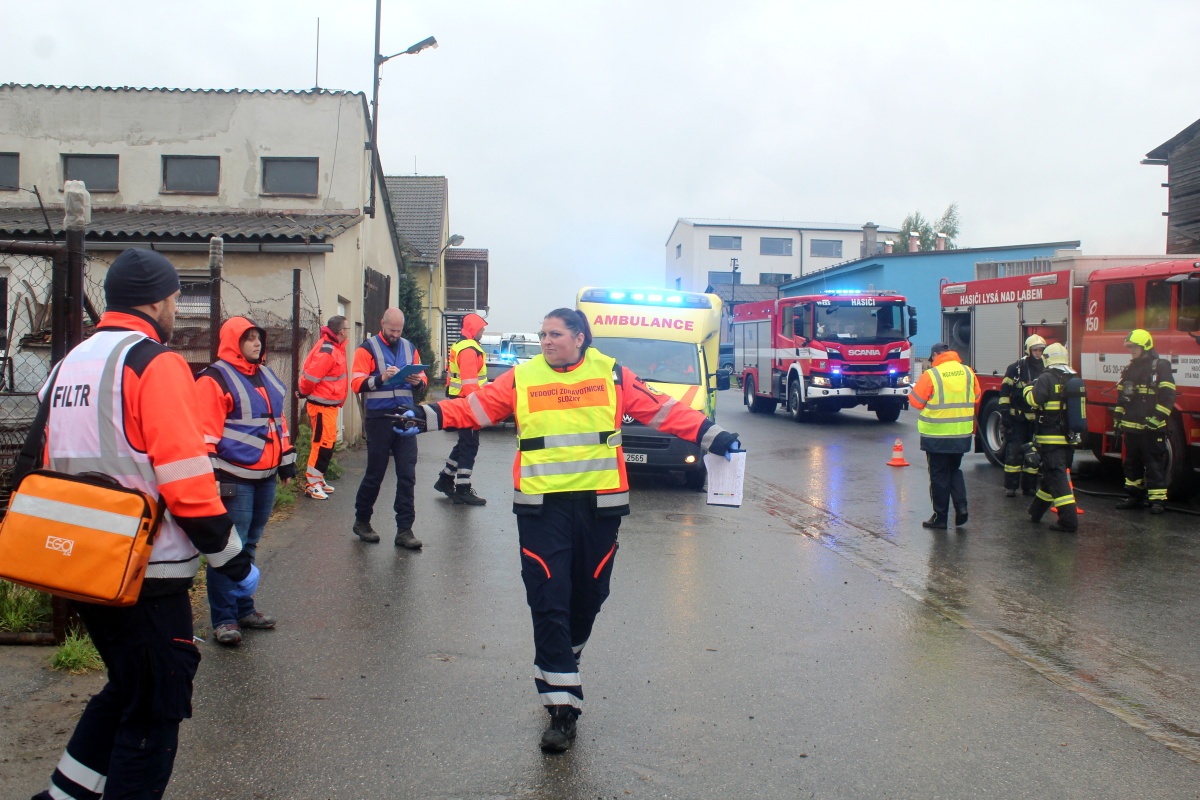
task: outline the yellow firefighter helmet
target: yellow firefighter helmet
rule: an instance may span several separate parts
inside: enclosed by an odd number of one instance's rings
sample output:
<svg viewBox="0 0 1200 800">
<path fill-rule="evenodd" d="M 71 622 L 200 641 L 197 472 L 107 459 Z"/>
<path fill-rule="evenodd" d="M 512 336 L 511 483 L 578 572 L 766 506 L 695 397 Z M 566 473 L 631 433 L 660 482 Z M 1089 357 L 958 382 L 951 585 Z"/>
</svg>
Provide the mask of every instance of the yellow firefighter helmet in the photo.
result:
<svg viewBox="0 0 1200 800">
<path fill-rule="evenodd" d="M 1149 350 L 1153 348 L 1153 339 L 1150 333 L 1143 329 L 1133 329 L 1127 337 L 1124 343 L 1126 345 L 1137 345 L 1145 350 Z"/>
<path fill-rule="evenodd" d="M 1043 353 L 1043 360 L 1046 367 L 1058 365 L 1063 366 L 1069 366 L 1069 356 L 1067 348 L 1063 345 L 1058 343 L 1047 345 Z"/>
<path fill-rule="evenodd" d="M 1038 347 L 1045 348 L 1047 343 L 1044 338 L 1037 334 L 1033 334 L 1026 339 L 1024 345 L 1025 354 L 1030 356 L 1033 348 Z"/>
</svg>

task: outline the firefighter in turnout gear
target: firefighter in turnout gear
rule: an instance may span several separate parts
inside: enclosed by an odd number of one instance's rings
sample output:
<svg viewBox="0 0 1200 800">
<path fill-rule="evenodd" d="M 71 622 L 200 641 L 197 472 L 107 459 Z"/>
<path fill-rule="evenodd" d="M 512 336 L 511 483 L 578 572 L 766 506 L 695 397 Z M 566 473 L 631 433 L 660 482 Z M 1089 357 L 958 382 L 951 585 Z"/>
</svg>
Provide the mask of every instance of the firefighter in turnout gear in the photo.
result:
<svg viewBox="0 0 1200 800">
<path fill-rule="evenodd" d="M 1038 480 L 1038 472 L 1025 463 L 1025 446 L 1032 441 L 1037 413 L 1025 402 L 1024 390 L 1035 382 L 1044 369 L 1042 357 L 1047 342 L 1040 336 L 1035 334 L 1028 337 L 1025 342 L 1025 355 L 1008 367 L 1001 385 L 999 401 L 1005 437 L 1004 482 L 1007 497 L 1014 497 L 1020 489 L 1025 496 L 1033 496 Z"/>
<path fill-rule="evenodd" d="M 578 664 L 597 615 L 608 595 L 621 517 L 629 513 L 629 490 L 621 441 L 621 419 L 626 414 L 650 427 L 673 434 L 719 456 L 740 450 L 735 433 L 725 431 L 699 412 L 643 384 L 632 371 L 590 347 L 591 335 L 587 318 L 575 309 L 559 308 L 546 315 L 540 334 L 543 353 L 507 372 L 469 396 L 421 406 L 410 411 L 409 431 L 486 427 L 515 414 L 518 428 L 518 444 L 514 467 L 514 512 L 517 516 L 522 575 L 533 620 L 535 651 L 535 685 L 551 720 L 539 743 L 543 751 L 560 752 L 570 748 L 584 700 Z"/>
<path fill-rule="evenodd" d="M 1029 507 L 1029 513 L 1033 522 L 1039 522 L 1050 507 L 1057 509 L 1058 519 L 1049 526 L 1051 530 L 1075 533 L 1078 528 L 1078 512 L 1068 472 L 1072 464 L 1075 441 L 1068 427 L 1066 404 L 1066 383 L 1074 372 L 1069 365 L 1069 353 L 1064 345 L 1055 343 L 1046 347 L 1043 356 L 1045 370 L 1033 385 L 1024 388 L 1025 402 L 1037 412 L 1034 441 L 1040 459 L 1038 491 Z"/>
<path fill-rule="evenodd" d="M 1123 468 L 1127 498 L 1116 505 L 1117 509 L 1138 509 L 1149 503 L 1151 514 L 1163 513 L 1167 496 L 1167 428 L 1174 405 L 1176 388 L 1171 364 L 1155 352 L 1151 333 L 1142 329 L 1135 329 L 1126 337 L 1125 346 L 1131 357 L 1129 365 L 1123 370 L 1118 386 L 1118 403 L 1114 411 L 1115 432 L 1124 440 L 1124 455 Z"/>
<path fill-rule="evenodd" d="M 449 398 L 469 396 L 488 383 L 485 352 L 477 340 L 486 325 L 486 320 L 474 313 L 465 315 L 462 321 L 462 338 L 450 349 L 447 374 L 447 394 Z M 479 431 L 473 428 L 459 428 L 457 441 L 435 483 L 434 488 L 450 497 L 455 504 L 486 505 L 486 500 L 475 493 L 472 487 L 472 472 L 479 445 Z"/>
</svg>

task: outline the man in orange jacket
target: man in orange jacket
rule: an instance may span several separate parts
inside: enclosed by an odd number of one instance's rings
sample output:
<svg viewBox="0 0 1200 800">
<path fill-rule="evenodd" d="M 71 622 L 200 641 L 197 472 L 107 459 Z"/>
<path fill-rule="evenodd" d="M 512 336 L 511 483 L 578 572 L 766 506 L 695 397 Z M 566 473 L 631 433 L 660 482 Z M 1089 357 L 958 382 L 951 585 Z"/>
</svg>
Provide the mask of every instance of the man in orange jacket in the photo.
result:
<svg viewBox="0 0 1200 800">
<path fill-rule="evenodd" d="M 273 509 L 278 475 L 285 485 L 296 475 L 295 450 L 291 444 L 284 412 L 289 391 L 265 363 L 266 331 L 244 317 L 233 317 L 221 327 L 218 360 L 200 373 L 196 381 L 200 402 L 198 409 L 208 449 L 225 506 L 242 541 L 243 550 L 253 559 L 259 542 Z M 213 636 L 219 644 L 235 646 L 241 642 L 242 629 L 273 629 L 276 619 L 256 609 L 253 597 L 236 597 L 230 580 L 212 568 L 208 569 L 207 588 Z"/>
<path fill-rule="evenodd" d="M 450 349 L 447 374 L 447 395 L 452 398 L 469 396 L 487 384 L 487 370 L 484 351 L 477 339 L 487 323 L 479 314 L 466 314 L 462 320 L 461 339 Z M 472 471 L 479 447 L 479 431 L 473 428 L 459 428 L 456 442 L 433 488 L 450 497 L 454 503 L 477 506 L 486 505 L 486 500 L 478 496 L 472 488 Z"/>
<path fill-rule="evenodd" d="M 320 337 L 305 359 L 299 382 L 299 393 L 305 399 L 312 433 L 312 439 L 306 473 L 305 495 L 313 499 L 325 500 L 334 489 L 325 480 L 324 476 L 332 457 L 337 435 L 337 416 L 346 399 L 348 386 L 345 344 L 349 334 L 350 322 L 343 316 L 332 316 L 321 330 Z"/>
<path fill-rule="evenodd" d="M 390 462 L 394 461 L 397 481 L 394 509 L 397 530 L 394 545 L 413 550 L 421 549 L 422 543 L 411 530 L 416 517 L 414 495 L 418 452 L 415 439 L 397 434 L 393 429 L 395 418 L 414 403 L 414 391 L 425 388 L 427 378 L 419 370 L 403 379 L 393 380 L 402 369 L 421 362 L 416 346 L 402 337 L 406 317 L 401 309 L 394 307 L 386 310 L 380 323 L 380 332 L 360 344 L 354 355 L 351 386 L 364 400 L 365 414 L 364 425 L 368 453 L 366 469 L 356 495 L 354 533 L 362 542 L 377 543 L 380 539 L 369 522 Z"/>
<path fill-rule="evenodd" d="M 980 400 L 980 385 L 974 373 L 947 344 L 939 342 L 931 346 L 932 365 L 922 373 L 909 399 L 910 405 L 919 412 L 918 430 L 921 435 L 920 446 L 927 456 L 933 516 L 921 524 L 925 529 L 948 529 L 949 507 L 952 499 L 955 510 L 955 526 L 963 526 L 968 520 L 967 496 L 961 465 L 962 456 L 971 450 Z"/>
<path fill-rule="evenodd" d="M 108 683 L 89 701 L 52 776 L 50 788 L 36 798 L 161 797 L 169 781 L 177 748 L 179 721 L 191 716 L 192 684 L 201 655 L 193 643 L 193 622 L 188 592 L 203 552 L 210 565 L 234 582 L 240 595 L 253 596 L 259 573 L 232 530 L 232 522 L 220 499 L 196 411 L 198 404 L 192 373 L 182 355 L 165 347 L 172 333 L 180 284 L 176 270 L 164 256 L 152 250 L 130 248 L 116 258 L 103 282 L 108 306 L 93 335 L 71 351 L 59 366 L 55 385 L 84 387 L 97 402 L 51 407 L 45 434 L 46 466 L 67 473 L 98 471 L 160 499 L 169 511 L 157 531 L 138 603 L 127 608 L 74 603 L 107 669 Z M 30 436 L 42 437 L 43 431 L 31 430 Z"/>
</svg>

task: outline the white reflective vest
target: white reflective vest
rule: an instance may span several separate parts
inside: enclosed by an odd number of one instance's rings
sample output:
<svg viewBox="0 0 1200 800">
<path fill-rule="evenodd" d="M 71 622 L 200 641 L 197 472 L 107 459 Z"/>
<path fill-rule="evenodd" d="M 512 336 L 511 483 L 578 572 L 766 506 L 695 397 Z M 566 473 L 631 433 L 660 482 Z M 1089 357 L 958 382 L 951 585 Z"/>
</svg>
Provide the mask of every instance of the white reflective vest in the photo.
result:
<svg viewBox="0 0 1200 800">
<path fill-rule="evenodd" d="M 71 405 L 60 404 L 52 407 L 47 425 L 48 469 L 71 474 L 98 472 L 113 477 L 122 485 L 140 490 L 160 500 L 158 474 L 168 474 L 171 480 L 212 470 L 209 460 L 203 456 L 168 464 L 152 465 L 148 455 L 133 448 L 124 434 L 123 369 L 129 350 L 147 336 L 137 331 L 103 331 L 95 334 L 71 351 L 60 364 L 55 379 L 55 387 L 81 387 L 69 394 L 77 400 Z M 199 562 L 198 551 L 168 511 L 164 510 L 163 521 L 155 537 L 149 565 L 146 578 L 192 578 L 196 573 Z M 230 545 L 239 544 L 235 550 L 214 555 L 216 566 L 225 563 L 240 549 L 239 537 L 232 535 Z"/>
</svg>

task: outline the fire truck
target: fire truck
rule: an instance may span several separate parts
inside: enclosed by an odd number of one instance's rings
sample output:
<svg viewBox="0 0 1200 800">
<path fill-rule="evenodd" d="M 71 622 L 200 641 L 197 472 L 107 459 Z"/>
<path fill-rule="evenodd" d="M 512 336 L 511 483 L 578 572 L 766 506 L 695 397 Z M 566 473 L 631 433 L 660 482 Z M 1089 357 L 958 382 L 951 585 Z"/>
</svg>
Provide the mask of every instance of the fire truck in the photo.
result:
<svg viewBox="0 0 1200 800">
<path fill-rule="evenodd" d="M 832 290 L 820 295 L 808 295 L 737 305 L 732 320 L 735 370 L 739 371 L 746 405 L 752 413 L 772 414 L 781 403 L 796 422 L 808 419 L 815 413 L 831 413 L 864 404 L 883 422 L 894 422 L 908 405 L 910 385 L 911 336 L 917 332 L 916 310 L 895 292 Z"/>
<path fill-rule="evenodd" d="M 1120 444 L 1113 432 L 1113 412 L 1117 402 L 1116 383 L 1130 359 L 1122 343 L 1131 329 L 1144 328 L 1152 334 L 1158 354 L 1171 362 L 1177 387 L 1176 404 L 1167 429 L 1170 488 L 1177 493 L 1184 489 L 1191 470 L 1200 467 L 1200 261 L 1190 258 L 1099 269 L 1083 260 L 1069 269 L 956 283 L 942 282 L 940 290 L 943 337 L 977 373 L 983 391 L 975 452 L 983 452 L 993 464 L 1002 465 L 1004 441 L 998 394 L 1006 367 L 1020 356 L 1025 338 L 1033 334 L 1067 346 L 1073 363 L 1087 384 L 1088 433 L 1081 444 L 1100 459 L 1121 457 Z"/>
</svg>

